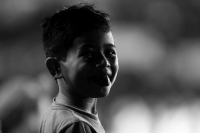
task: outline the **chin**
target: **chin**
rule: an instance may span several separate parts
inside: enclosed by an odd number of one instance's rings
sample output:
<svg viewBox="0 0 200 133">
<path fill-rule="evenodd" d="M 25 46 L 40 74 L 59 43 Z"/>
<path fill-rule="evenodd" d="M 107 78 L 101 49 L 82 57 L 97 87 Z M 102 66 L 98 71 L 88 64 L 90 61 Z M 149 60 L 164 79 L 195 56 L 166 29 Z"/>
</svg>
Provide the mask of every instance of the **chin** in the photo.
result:
<svg viewBox="0 0 200 133">
<path fill-rule="evenodd" d="M 112 84 L 105 85 L 101 85 L 97 84 L 94 82 L 92 82 L 92 84 L 91 91 L 92 89 L 91 93 L 92 92 L 90 96 L 94 98 L 100 98 L 108 96 L 109 93 L 112 86 Z"/>
<path fill-rule="evenodd" d="M 103 88 L 102 88 L 98 95 L 97 94 L 96 98 L 100 98 L 108 96 L 110 91 L 110 87 L 105 87 Z"/>
</svg>

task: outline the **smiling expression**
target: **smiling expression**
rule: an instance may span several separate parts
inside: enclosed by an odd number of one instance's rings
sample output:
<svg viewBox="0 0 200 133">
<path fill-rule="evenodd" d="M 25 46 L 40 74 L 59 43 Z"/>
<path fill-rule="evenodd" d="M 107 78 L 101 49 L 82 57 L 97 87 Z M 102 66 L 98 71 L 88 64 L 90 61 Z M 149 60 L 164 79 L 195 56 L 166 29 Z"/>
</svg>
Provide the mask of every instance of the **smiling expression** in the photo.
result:
<svg viewBox="0 0 200 133">
<path fill-rule="evenodd" d="M 86 98 L 91 97 L 89 98 L 94 98 L 103 97 L 109 94 L 109 92 L 116 78 L 119 67 L 118 65 L 118 61 L 116 49 L 114 42 L 113 36 L 111 32 L 107 32 L 100 30 L 94 30 L 89 32 L 88 32 L 83 35 L 79 37 L 75 38 L 72 48 L 67 53 L 66 61 L 61 61 L 61 66 L 62 74 L 64 78 L 67 85 L 67 91 L 70 93 L 80 97 Z"/>
</svg>

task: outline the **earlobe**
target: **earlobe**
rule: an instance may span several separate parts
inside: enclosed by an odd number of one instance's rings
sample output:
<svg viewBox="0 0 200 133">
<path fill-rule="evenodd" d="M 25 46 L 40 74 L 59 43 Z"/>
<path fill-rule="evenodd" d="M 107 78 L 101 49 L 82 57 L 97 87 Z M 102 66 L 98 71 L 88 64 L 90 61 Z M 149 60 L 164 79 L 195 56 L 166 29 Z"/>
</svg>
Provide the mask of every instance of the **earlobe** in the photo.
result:
<svg viewBox="0 0 200 133">
<path fill-rule="evenodd" d="M 45 62 L 46 65 L 50 73 L 55 79 L 59 79 L 63 77 L 61 71 L 59 62 L 56 58 L 50 57 L 48 57 Z"/>
</svg>

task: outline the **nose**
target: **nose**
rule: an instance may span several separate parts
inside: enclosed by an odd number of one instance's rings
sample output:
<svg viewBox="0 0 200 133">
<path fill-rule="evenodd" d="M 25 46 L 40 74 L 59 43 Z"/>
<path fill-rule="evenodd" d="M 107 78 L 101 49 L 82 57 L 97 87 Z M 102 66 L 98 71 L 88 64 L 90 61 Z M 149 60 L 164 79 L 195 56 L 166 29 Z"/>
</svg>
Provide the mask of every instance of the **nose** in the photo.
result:
<svg viewBox="0 0 200 133">
<path fill-rule="evenodd" d="M 101 56 L 101 58 L 99 58 L 97 62 L 96 67 L 110 67 L 110 63 L 109 62 L 105 56 Z"/>
</svg>

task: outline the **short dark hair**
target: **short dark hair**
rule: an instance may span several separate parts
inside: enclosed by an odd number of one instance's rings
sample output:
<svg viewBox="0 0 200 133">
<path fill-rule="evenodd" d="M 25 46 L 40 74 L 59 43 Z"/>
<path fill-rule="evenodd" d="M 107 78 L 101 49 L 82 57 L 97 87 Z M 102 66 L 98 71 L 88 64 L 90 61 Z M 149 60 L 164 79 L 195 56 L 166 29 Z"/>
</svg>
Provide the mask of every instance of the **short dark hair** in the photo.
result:
<svg viewBox="0 0 200 133">
<path fill-rule="evenodd" d="M 93 30 L 98 29 L 104 30 L 106 32 L 110 31 L 109 15 L 105 13 L 95 9 L 94 5 L 84 4 L 82 4 L 84 3 L 76 5 L 70 6 L 67 9 L 66 7 L 58 12 L 47 18 L 43 21 L 42 26 L 43 41 L 44 49 L 46 55 L 46 59 L 48 57 L 54 57 L 58 59 L 59 60 L 64 60 L 68 51 L 72 46 L 75 38 L 82 35 L 86 32 Z"/>
</svg>

